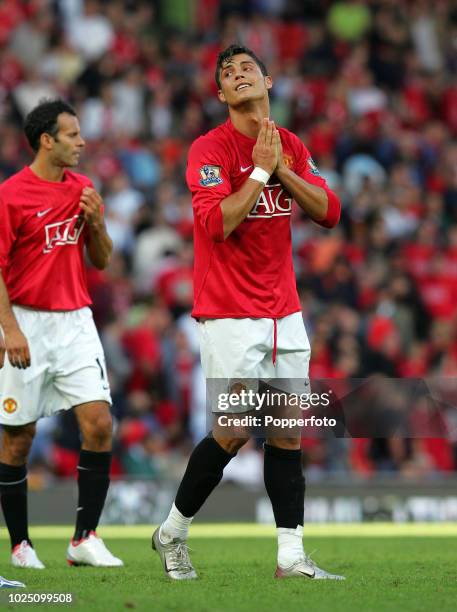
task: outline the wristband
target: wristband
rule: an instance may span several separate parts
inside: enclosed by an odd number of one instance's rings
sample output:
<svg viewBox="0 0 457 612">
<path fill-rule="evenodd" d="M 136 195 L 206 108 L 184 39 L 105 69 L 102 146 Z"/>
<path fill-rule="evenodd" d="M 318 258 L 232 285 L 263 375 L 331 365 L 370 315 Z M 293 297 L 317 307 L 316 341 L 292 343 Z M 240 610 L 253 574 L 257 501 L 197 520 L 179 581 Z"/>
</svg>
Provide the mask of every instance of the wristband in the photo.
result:
<svg viewBox="0 0 457 612">
<path fill-rule="evenodd" d="M 251 173 L 248 178 L 255 180 L 264 184 L 265 186 L 268 181 L 270 177 L 269 173 L 263 169 L 259 167 L 255 167 L 253 171 Z"/>
</svg>

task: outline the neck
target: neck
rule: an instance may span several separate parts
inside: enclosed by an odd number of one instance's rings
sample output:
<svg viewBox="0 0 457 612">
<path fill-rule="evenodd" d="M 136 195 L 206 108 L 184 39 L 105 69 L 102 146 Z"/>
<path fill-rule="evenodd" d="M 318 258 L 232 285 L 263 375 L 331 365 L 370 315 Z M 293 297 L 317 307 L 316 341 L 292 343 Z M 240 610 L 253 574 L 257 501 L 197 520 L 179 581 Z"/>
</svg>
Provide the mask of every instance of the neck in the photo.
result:
<svg viewBox="0 0 457 612">
<path fill-rule="evenodd" d="M 261 125 L 262 119 L 269 117 L 270 108 L 268 100 L 267 100 L 250 105 L 245 105 L 238 107 L 229 107 L 229 113 L 233 126 L 242 134 L 251 138 L 257 138 Z"/>
<path fill-rule="evenodd" d="M 48 161 L 43 159 L 38 153 L 34 160 L 30 166 L 30 168 L 36 176 L 44 180 L 55 182 L 62 182 L 64 174 L 64 167 L 55 166 L 51 165 Z"/>
</svg>

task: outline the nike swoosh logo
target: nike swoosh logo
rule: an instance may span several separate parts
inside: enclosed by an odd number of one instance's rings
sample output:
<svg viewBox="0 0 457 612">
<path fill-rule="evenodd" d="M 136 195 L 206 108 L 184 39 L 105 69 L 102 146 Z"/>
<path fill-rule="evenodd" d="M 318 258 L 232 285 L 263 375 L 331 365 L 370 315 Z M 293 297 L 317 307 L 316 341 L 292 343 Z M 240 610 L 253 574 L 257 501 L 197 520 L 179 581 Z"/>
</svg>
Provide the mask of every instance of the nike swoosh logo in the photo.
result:
<svg viewBox="0 0 457 612">
<path fill-rule="evenodd" d="M 240 170 L 241 172 L 245 172 L 251 168 L 252 166 L 252 164 L 246 167 L 240 166 Z"/>
<path fill-rule="evenodd" d="M 314 572 L 311 574 L 305 572 L 299 571 L 298 573 L 310 578 L 314 578 L 315 574 L 315 572 Z"/>
<path fill-rule="evenodd" d="M 49 208 L 43 211 L 37 212 L 37 217 L 41 217 L 45 215 L 52 210 L 52 206 L 51 208 Z"/>
</svg>

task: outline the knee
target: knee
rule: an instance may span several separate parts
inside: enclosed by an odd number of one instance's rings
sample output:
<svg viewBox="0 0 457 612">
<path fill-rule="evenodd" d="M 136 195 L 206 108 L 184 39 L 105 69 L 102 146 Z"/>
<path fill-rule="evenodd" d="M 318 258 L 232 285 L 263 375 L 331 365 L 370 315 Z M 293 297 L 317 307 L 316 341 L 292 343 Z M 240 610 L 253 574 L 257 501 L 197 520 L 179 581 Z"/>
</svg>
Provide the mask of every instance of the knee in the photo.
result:
<svg viewBox="0 0 457 612">
<path fill-rule="evenodd" d="M 4 427 L 2 443 L 2 453 L 1 459 L 6 463 L 13 465 L 21 465 L 26 462 L 34 437 L 36 428 L 34 424 L 21 427 Z"/>
<path fill-rule="evenodd" d="M 301 447 L 301 438 L 278 438 L 267 438 L 267 443 L 268 445 L 287 450 L 299 450 Z"/>
<path fill-rule="evenodd" d="M 248 438 L 215 438 L 215 439 L 220 446 L 229 454 L 236 454 L 241 447 L 250 439 Z"/>
<path fill-rule="evenodd" d="M 93 416 L 90 420 L 86 419 L 81 425 L 81 431 L 84 444 L 94 448 L 92 450 L 97 450 L 101 447 L 111 444 L 113 424 L 111 414 L 107 411 Z"/>
</svg>

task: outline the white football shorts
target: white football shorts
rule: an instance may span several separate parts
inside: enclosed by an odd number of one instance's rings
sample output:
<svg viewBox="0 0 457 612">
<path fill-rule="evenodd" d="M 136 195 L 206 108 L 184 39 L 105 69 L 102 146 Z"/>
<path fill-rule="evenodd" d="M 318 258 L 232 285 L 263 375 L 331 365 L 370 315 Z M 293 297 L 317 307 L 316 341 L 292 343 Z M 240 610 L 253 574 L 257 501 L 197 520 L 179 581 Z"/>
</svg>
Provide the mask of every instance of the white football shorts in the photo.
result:
<svg viewBox="0 0 457 612">
<path fill-rule="evenodd" d="M 103 349 L 95 326 L 90 308 L 86 307 L 72 311 L 60 312 L 42 311 L 13 306 L 14 313 L 21 329 L 28 341 L 31 354 L 31 366 L 26 369 L 13 368 L 5 354 L 4 367 L 0 369 L 0 424 L 16 426 L 34 422 L 43 417 L 92 401 L 105 401 L 112 404 L 106 369 Z"/>
<path fill-rule="evenodd" d="M 213 412 L 220 412 L 218 400 L 221 394 L 235 390 L 238 381 L 246 390 L 257 392 L 260 381 L 281 391 L 300 394 L 310 393 L 309 378 L 309 365 L 311 350 L 301 311 L 276 320 L 268 318 L 241 318 L 207 319 L 199 323 L 201 359 L 203 371 L 207 380 L 207 399 Z M 232 407 L 227 411 L 232 413 L 245 412 L 253 407 L 240 406 L 236 408 Z"/>
</svg>

